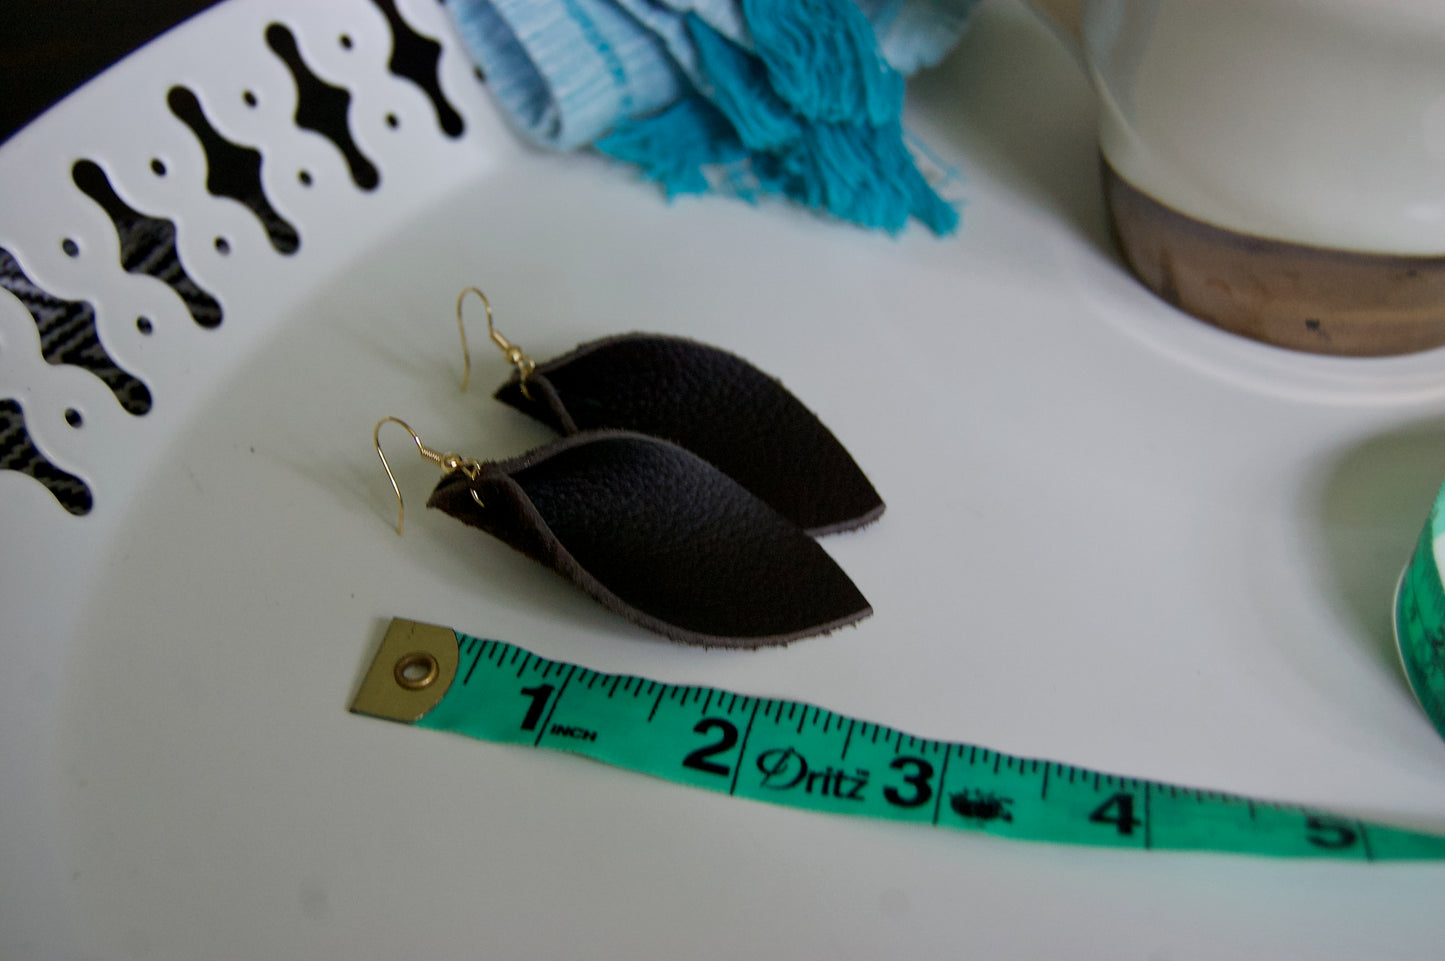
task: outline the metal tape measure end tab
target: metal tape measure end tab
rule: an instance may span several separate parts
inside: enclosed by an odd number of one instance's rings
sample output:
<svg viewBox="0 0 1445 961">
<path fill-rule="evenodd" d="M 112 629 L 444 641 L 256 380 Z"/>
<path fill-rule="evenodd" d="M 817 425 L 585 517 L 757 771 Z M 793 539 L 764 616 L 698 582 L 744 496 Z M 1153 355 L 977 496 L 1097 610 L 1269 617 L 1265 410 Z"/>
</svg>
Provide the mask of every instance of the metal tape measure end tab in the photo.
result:
<svg viewBox="0 0 1445 961">
<path fill-rule="evenodd" d="M 449 628 L 394 617 L 349 709 L 353 712 L 408 723 L 419 721 L 438 704 L 449 689 L 456 674 L 459 657 L 457 635 Z"/>
</svg>

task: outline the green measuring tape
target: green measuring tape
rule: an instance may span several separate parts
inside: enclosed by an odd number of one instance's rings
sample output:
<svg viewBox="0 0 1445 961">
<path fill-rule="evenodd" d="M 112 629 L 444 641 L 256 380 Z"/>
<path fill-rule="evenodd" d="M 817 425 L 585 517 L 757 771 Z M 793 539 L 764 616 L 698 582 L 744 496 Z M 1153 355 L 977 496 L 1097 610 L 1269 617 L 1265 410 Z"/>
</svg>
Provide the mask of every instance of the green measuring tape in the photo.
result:
<svg viewBox="0 0 1445 961">
<path fill-rule="evenodd" d="M 675 782 L 755 800 L 825 812 L 884 818 L 1022 839 L 1145 849 L 1204 850 L 1264 855 L 1374 860 L 1445 859 L 1445 839 L 1313 810 L 1111 775 L 1049 761 L 1020 758 L 966 744 L 928 740 L 803 703 L 605 673 L 545 658 L 508 643 L 463 635 L 446 628 L 396 618 L 392 623 L 353 703 L 353 711 L 492 741 L 564 750 Z"/>
</svg>

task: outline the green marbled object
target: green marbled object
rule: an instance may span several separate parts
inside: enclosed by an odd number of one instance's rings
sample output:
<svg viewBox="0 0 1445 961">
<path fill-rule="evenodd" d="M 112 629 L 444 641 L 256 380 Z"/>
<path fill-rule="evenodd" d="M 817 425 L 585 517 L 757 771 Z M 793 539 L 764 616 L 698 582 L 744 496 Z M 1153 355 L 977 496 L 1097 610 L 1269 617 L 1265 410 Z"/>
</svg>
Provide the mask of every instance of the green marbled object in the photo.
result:
<svg viewBox="0 0 1445 961">
<path fill-rule="evenodd" d="M 1445 590 L 1442 586 L 1438 555 L 1441 544 L 1445 542 L 1445 487 L 1438 495 L 1397 591 L 1394 616 L 1396 637 L 1405 671 L 1416 697 L 1440 733 L 1445 738 Z"/>
</svg>

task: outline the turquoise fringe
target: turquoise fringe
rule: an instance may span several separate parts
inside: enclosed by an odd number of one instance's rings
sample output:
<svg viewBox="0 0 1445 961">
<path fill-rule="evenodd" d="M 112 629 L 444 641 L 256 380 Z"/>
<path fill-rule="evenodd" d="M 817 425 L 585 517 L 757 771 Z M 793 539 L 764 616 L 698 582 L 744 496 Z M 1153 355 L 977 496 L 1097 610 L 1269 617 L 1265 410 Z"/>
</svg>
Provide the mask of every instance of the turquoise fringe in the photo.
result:
<svg viewBox="0 0 1445 961">
<path fill-rule="evenodd" d="M 871 23 L 851 0 L 743 0 L 742 7 L 756 54 L 766 66 L 774 91 L 802 117 L 829 123 L 865 122 L 879 127 L 899 117 L 905 85 L 902 76 L 880 57 Z"/>
<path fill-rule="evenodd" d="M 658 114 L 625 122 L 594 145 L 599 151 L 639 166 L 648 179 L 658 182 L 670 196 L 721 189 L 750 200 L 761 194 L 778 194 L 851 222 L 897 234 L 913 216 L 937 234 L 946 235 L 958 228 L 959 211 L 933 191 L 906 148 L 901 122 L 904 79 L 879 56 L 870 23 L 850 0 L 743 0 L 742 9 L 754 48 L 752 53 L 720 34 L 693 14 L 685 22 L 698 56 L 700 96 L 688 96 Z"/>
</svg>

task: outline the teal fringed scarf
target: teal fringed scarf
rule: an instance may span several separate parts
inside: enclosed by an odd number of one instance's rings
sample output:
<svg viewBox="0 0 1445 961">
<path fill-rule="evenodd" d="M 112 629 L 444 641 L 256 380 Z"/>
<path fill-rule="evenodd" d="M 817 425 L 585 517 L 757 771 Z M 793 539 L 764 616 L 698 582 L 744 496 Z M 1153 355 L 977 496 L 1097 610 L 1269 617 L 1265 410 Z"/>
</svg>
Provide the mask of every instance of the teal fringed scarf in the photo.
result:
<svg viewBox="0 0 1445 961">
<path fill-rule="evenodd" d="M 486 74 L 494 94 L 516 127 L 538 144 L 565 150 L 590 144 L 603 153 L 636 165 L 670 195 L 719 191 L 748 199 L 778 194 L 847 221 L 896 233 L 914 216 L 939 235 L 956 230 L 959 213 L 928 184 L 905 144 L 901 117 L 905 71 L 937 61 L 961 32 L 974 0 L 495 0 L 447 0 L 461 36 Z"/>
</svg>

